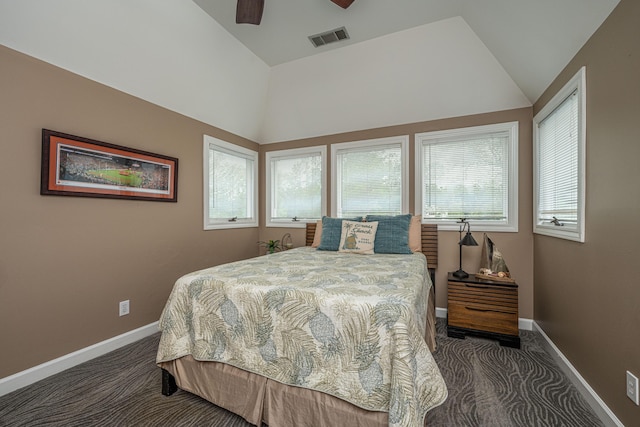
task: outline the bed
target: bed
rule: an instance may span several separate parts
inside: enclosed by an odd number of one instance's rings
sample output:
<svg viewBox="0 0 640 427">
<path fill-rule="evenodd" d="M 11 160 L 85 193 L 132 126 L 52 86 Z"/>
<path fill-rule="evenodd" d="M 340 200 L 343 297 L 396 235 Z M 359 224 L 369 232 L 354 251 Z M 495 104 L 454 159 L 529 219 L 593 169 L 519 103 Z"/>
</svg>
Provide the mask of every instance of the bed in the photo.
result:
<svg viewBox="0 0 640 427">
<path fill-rule="evenodd" d="M 179 387 L 239 415 L 254 425 L 287 426 L 426 426 L 425 413 L 447 398 L 446 386 L 431 354 L 435 347 L 435 304 L 433 279 L 437 261 L 437 231 L 434 225 L 419 224 L 421 253 L 406 255 L 387 254 L 357 255 L 318 250 L 312 246 L 317 225 L 309 222 L 306 232 L 306 246 L 190 273 L 177 280 L 160 320 L 161 338 L 156 362 L 162 369 L 162 393 L 169 396 Z"/>
</svg>

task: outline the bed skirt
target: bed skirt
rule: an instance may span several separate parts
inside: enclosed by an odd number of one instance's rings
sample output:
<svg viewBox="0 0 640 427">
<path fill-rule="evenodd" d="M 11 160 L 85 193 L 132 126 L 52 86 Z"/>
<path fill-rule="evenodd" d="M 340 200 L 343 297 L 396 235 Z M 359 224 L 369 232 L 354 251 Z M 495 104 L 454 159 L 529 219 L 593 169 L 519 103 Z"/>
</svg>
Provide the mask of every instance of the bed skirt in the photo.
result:
<svg viewBox="0 0 640 427">
<path fill-rule="evenodd" d="M 223 363 L 198 361 L 189 356 L 158 364 L 173 376 L 179 388 L 197 395 L 215 404 L 240 416 L 250 423 L 261 427 L 262 421 L 270 427 L 308 426 L 355 427 L 388 427 L 388 412 L 368 411 L 336 397 L 317 391 L 283 384 L 267 378 Z M 435 351 L 435 306 L 434 285 L 429 292 L 429 299 L 425 340 L 431 351 Z"/>
</svg>

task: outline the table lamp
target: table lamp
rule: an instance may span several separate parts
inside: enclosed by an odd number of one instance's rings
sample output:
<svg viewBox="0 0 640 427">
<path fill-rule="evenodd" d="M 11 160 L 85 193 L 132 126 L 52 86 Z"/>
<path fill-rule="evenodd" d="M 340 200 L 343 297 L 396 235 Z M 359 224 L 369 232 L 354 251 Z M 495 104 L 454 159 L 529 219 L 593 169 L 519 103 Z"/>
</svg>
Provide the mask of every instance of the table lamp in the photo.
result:
<svg viewBox="0 0 640 427">
<path fill-rule="evenodd" d="M 453 272 L 453 276 L 457 278 L 467 278 L 469 275 L 462 268 L 462 246 L 478 246 L 470 231 L 470 225 L 465 218 L 461 218 L 457 223 L 461 224 L 459 231 L 460 236 L 459 247 L 459 268 L 457 271 Z M 466 233 L 464 237 L 462 237 L 462 233 L 466 230 Z"/>
</svg>

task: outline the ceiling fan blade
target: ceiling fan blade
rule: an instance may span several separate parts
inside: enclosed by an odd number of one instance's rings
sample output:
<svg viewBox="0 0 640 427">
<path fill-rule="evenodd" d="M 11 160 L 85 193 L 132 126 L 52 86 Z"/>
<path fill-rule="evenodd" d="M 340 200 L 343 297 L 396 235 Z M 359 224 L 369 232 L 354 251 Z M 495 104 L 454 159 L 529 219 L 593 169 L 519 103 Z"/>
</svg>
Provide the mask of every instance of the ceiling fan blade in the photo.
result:
<svg viewBox="0 0 640 427">
<path fill-rule="evenodd" d="M 349 7 L 353 2 L 355 0 L 331 0 L 332 2 L 345 9 Z"/>
<path fill-rule="evenodd" d="M 246 23 L 250 24 L 259 25 L 261 21 L 262 16 L 264 7 L 264 0 L 237 0 L 236 19 L 236 24 Z"/>
</svg>

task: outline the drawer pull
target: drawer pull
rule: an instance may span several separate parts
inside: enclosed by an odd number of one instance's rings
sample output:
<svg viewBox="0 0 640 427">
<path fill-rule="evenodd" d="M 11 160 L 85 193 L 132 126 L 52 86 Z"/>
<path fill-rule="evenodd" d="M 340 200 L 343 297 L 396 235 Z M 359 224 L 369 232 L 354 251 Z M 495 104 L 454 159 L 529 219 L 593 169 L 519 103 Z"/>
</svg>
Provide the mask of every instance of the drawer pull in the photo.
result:
<svg viewBox="0 0 640 427">
<path fill-rule="evenodd" d="M 481 309 L 473 307 L 465 306 L 465 309 L 472 311 L 485 312 L 492 312 L 508 314 L 512 314 L 514 313 L 504 311 L 487 309 Z"/>
<path fill-rule="evenodd" d="M 487 286 L 473 285 L 469 284 L 465 284 L 465 286 L 470 288 L 485 289 L 489 289 L 489 287 Z"/>
</svg>

